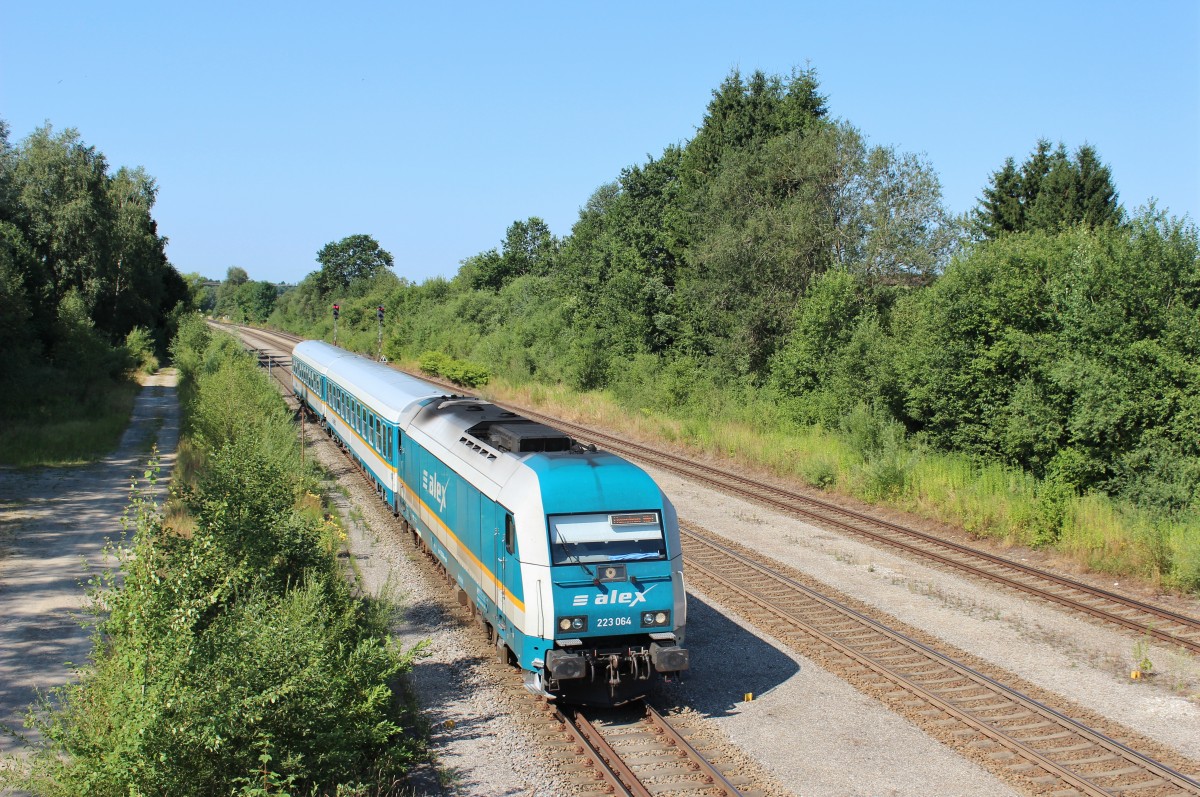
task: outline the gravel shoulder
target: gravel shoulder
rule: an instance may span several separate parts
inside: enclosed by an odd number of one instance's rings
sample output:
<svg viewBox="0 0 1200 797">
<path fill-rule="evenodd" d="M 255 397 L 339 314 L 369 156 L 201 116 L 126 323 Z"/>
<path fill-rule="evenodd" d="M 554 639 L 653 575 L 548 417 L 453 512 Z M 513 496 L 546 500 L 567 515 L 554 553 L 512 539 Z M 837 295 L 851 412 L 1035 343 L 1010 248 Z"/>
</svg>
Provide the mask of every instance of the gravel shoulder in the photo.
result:
<svg viewBox="0 0 1200 797">
<path fill-rule="evenodd" d="M 971 656 L 1012 673 L 1031 684 L 1180 754 L 1194 765 L 1184 773 L 1196 777 L 1200 767 L 1200 666 L 1194 657 L 1152 644 L 1146 646 L 1157 675 L 1137 682 L 1129 679 L 1139 639 L 1050 606 L 921 564 L 801 521 L 694 485 L 668 473 L 651 471 L 678 507 L 681 516 L 725 538 L 762 553 Z M 733 739 L 755 739 L 764 727 L 778 728 L 809 721 L 802 703 L 821 693 L 811 689 L 807 698 L 746 703 L 736 717 L 713 717 Z M 859 722 L 853 699 L 831 705 L 822 731 L 837 733 Z M 758 746 L 763 762 L 781 771 L 794 764 L 794 755 L 781 745 Z M 891 742 L 877 734 L 870 739 L 871 750 L 886 758 Z M 780 682 L 775 688 L 790 692 L 793 678 Z M 699 641 L 694 625 L 688 636 L 694 649 Z"/>
<path fill-rule="evenodd" d="M 114 452 L 99 462 L 75 468 L 0 469 L 0 758 L 23 755 L 27 745 L 22 739 L 24 714 L 39 693 L 71 679 L 76 666 L 85 664 L 92 649 L 85 583 L 100 570 L 114 568 L 116 563 L 103 557 L 106 541 L 119 539 L 132 481 L 142 479 L 154 445 L 159 453 L 158 495 L 169 481 L 180 429 L 175 370 L 167 368 L 144 381 L 128 426 Z M 28 742 L 36 741 L 36 734 L 27 734 Z"/>
<path fill-rule="evenodd" d="M 942 793 L 967 797 L 1017 794 L 987 771 L 928 737 L 918 728 L 829 673 L 696 594 L 690 594 L 688 642 L 694 664 L 684 680 L 662 687 L 661 699 L 686 713 L 689 725 L 707 726 L 706 735 L 738 750 L 732 758 L 757 762 L 761 787 L 771 795 L 894 795 Z M 308 447 L 338 482 L 332 494 L 343 518 L 349 518 L 349 559 L 364 591 L 394 598 L 403 612 L 394 630 L 408 647 L 426 640 L 427 648 L 409 679 L 430 728 L 434 771 L 413 786 L 418 794 L 490 795 L 564 795 L 573 793 L 521 717 L 522 706 L 487 663 L 490 653 L 479 630 L 467 624 L 445 599 L 445 588 L 418 557 L 395 521 L 335 447 L 318 439 Z M 710 496 L 712 510 L 719 511 L 721 496 Z M 853 766 L 844 759 L 847 749 L 856 753 Z"/>
</svg>

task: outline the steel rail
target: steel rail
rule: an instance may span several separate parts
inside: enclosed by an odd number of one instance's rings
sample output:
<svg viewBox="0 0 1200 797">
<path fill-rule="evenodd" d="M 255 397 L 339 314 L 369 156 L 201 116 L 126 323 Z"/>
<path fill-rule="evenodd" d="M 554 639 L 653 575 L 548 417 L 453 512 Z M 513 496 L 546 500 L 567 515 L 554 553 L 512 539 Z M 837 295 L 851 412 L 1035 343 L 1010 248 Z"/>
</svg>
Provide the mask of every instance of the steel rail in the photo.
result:
<svg viewBox="0 0 1200 797">
<path fill-rule="evenodd" d="M 868 538 L 982 578 L 1188 650 L 1200 654 L 1200 620 L 1186 615 L 973 548 L 781 488 L 753 481 L 721 469 L 591 430 L 585 427 L 522 408 L 513 407 L 529 417 L 574 433 L 578 438 L 592 442 L 602 441 L 607 448 L 639 460 L 703 482 L 720 490 L 788 512 L 827 526 Z M 1028 579 L 1046 582 L 1084 596 L 1079 599 L 963 559 L 973 559 L 999 569 L 1015 572 Z M 1177 632 L 1155 625 L 1158 621 L 1181 627 L 1183 631 Z M 1087 598 L 1108 602 L 1117 608 L 1105 608 L 1088 602 Z M 1140 619 L 1120 614 L 1124 610 L 1138 612 L 1144 616 Z M 851 522 L 840 520 L 837 516 L 849 518 Z M 929 549 L 944 549 L 948 554 Z"/>
<path fill-rule="evenodd" d="M 703 771 L 706 787 L 718 789 L 725 797 L 738 797 L 741 793 L 711 762 L 691 745 L 665 717 L 648 703 L 644 703 L 646 715 L 652 726 L 668 738 L 670 744 L 681 750 L 687 759 Z"/>
<path fill-rule="evenodd" d="M 639 779 L 593 724 L 580 711 L 560 706 L 557 709 L 559 717 L 585 747 L 585 753 L 599 768 L 605 779 L 609 781 L 625 795 L 632 797 L 652 797 L 652 793 L 646 789 Z"/>
<path fill-rule="evenodd" d="M 685 554 L 685 564 L 690 572 L 719 584 L 787 624 L 814 638 L 849 659 L 926 702 L 1083 793 L 1098 796 L 1155 784 L 1146 782 L 1119 787 L 1099 785 L 1069 767 L 1071 761 L 1057 761 L 1047 756 L 1054 751 L 1041 751 L 923 686 L 917 681 L 860 649 L 871 644 L 863 640 L 857 647 L 846 644 L 790 611 L 776 600 L 735 581 L 731 576 L 730 560 L 814 603 L 833 611 L 892 643 L 903 647 L 1037 716 L 1045 719 L 1104 751 L 1120 758 L 1152 777 L 1181 790 L 1180 794 L 1200 795 L 1200 783 L 1053 709 L 908 637 L 749 558 L 722 544 L 684 528 L 682 534 L 694 546 L 703 546 L 724 556 L 723 563 L 716 566 L 699 562 L 694 552 Z M 1100 779 L 1117 776 L 1100 772 L 1090 777 Z"/>
</svg>

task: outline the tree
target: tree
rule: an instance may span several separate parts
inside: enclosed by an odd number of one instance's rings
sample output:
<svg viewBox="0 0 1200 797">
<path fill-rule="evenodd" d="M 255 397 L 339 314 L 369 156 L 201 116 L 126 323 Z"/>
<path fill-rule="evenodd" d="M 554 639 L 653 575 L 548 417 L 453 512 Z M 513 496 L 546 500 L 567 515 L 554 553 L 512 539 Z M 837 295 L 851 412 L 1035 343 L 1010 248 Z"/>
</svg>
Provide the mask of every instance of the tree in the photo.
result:
<svg viewBox="0 0 1200 797">
<path fill-rule="evenodd" d="M 111 253 L 104 276 L 97 288 L 93 313 L 97 326 L 118 335 L 126 334 L 135 327 L 154 328 L 162 325 L 163 306 L 168 287 L 163 277 L 170 268 L 165 252 L 166 239 L 157 234 L 157 225 L 150 212 L 156 199 L 158 185 L 141 167 L 134 169 L 121 168 L 108 182 L 108 194 L 112 206 Z M 173 300 L 165 309 L 169 311 L 175 305 Z"/>
<path fill-rule="evenodd" d="M 56 311 L 69 291 L 76 291 L 88 315 L 92 312 L 111 254 L 112 209 L 108 194 L 107 164 L 102 154 L 82 142 L 77 131 L 69 128 L 56 136 L 48 124 L 34 131 L 16 152 L 11 173 L 15 203 L 13 221 L 22 232 L 34 255 L 22 277 L 35 312 L 34 322 L 43 336 L 50 336 Z"/>
<path fill-rule="evenodd" d="M 356 234 L 325 245 L 318 253 L 316 259 L 322 265 L 317 280 L 323 296 L 347 289 L 352 282 L 370 278 L 380 271 L 394 266 L 393 256 L 381 247 L 372 236 L 364 234 Z"/>
<path fill-rule="evenodd" d="M 29 325 L 32 314 L 22 275 L 30 272 L 33 256 L 19 230 L 10 223 L 0 220 L 0 350 L 6 355 L 0 359 L 0 385 L 6 381 L 5 377 L 16 371 L 31 354 L 36 355 L 38 351 L 30 351 L 36 339 Z"/>
<path fill-rule="evenodd" d="M 1124 216 L 1108 167 L 1102 164 L 1095 149 L 1083 144 L 1071 158 L 1062 143 L 1052 150 L 1050 142 L 1042 139 L 1018 171 L 1012 158 L 1007 159 L 1003 168 L 993 174 L 973 215 L 973 226 L 977 235 L 991 241 L 1003 234 L 1036 230 L 1054 233 L 1079 225 L 1092 229 L 1120 223 Z"/>
<path fill-rule="evenodd" d="M 743 149 L 781 134 L 803 130 L 827 115 L 826 98 L 819 93 L 815 69 L 794 70 L 786 81 L 778 76 L 767 76 L 761 71 L 754 72 L 745 82 L 736 68 L 714 92 L 700 129 L 686 147 L 683 168 L 683 178 L 689 187 L 701 185 L 715 176 L 722 159 L 729 151 Z"/>
<path fill-rule="evenodd" d="M 0 217 L 18 230 L 30 255 L 15 262 L 31 314 L 29 322 L 48 353 L 56 348 L 55 332 L 74 327 L 54 324 L 67 293 L 75 293 L 71 311 L 80 307 L 93 324 L 93 333 L 119 345 L 135 326 L 154 331 L 160 345 L 166 345 L 174 306 L 187 300 L 186 284 L 165 258 L 166 238 L 159 236 L 151 213 L 157 192 L 155 181 L 140 168 L 122 169 L 110 175 L 104 155 L 82 141 L 74 129 L 55 134 L 49 125 L 39 128 L 15 149 L 7 145 L 7 125 L 0 126 Z"/>
<path fill-rule="evenodd" d="M 245 269 L 235 266 L 228 268 L 226 279 L 217 287 L 213 312 L 218 315 L 227 316 L 234 320 L 255 323 L 263 323 L 273 310 L 278 294 L 276 287 L 272 283 L 264 281 L 251 281 Z"/>
<path fill-rule="evenodd" d="M 872 281 L 899 282 L 913 279 L 927 284 L 946 262 L 954 245 L 956 230 L 941 202 L 941 187 L 935 172 L 928 162 L 912 154 L 898 155 L 892 148 L 874 147 L 868 151 L 863 167 L 864 196 L 860 212 L 864 238 L 860 261 L 850 267 Z"/>
<path fill-rule="evenodd" d="M 208 314 L 214 311 L 216 304 L 216 289 L 208 284 L 209 280 L 199 273 L 192 272 L 182 276 L 188 285 L 189 299 L 189 305 L 203 314 Z"/>
<path fill-rule="evenodd" d="M 548 276 L 553 273 L 559 248 L 559 240 L 554 237 L 545 221 L 535 216 L 523 221 L 515 221 L 508 227 L 501 251 L 489 250 L 464 262 L 465 271 L 472 287 L 499 290 L 514 279 L 523 275 Z"/>
</svg>

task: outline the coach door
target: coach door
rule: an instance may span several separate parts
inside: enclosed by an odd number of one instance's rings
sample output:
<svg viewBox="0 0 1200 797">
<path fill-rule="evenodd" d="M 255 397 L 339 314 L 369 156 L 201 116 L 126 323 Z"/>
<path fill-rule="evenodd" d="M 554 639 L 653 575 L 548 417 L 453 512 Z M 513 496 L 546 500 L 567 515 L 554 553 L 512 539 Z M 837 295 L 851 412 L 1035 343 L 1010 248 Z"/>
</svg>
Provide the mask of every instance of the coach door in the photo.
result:
<svg viewBox="0 0 1200 797">
<path fill-rule="evenodd" d="M 506 627 L 512 607 L 508 597 L 509 585 L 512 578 L 519 578 L 516 554 L 516 532 L 513 516 L 507 512 L 503 512 L 503 522 L 496 531 L 495 550 L 495 572 L 497 583 L 495 599 L 502 621 L 502 627 Z"/>
</svg>

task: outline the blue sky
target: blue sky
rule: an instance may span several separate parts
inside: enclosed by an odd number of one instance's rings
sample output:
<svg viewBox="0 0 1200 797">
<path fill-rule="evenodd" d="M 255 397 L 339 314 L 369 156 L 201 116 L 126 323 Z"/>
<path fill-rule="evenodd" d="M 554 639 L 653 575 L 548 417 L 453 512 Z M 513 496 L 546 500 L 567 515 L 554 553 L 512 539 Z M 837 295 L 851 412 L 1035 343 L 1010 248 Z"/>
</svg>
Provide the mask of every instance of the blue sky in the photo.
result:
<svg viewBox="0 0 1200 797">
<path fill-rule="evenodd" d="M 15 144 L 47 120 L 57 129 L 72 127 L 117 166 L 143 166 L 160 184 L 155 214 L 175 267 L 220 279 L 235 264 L 257 279 L 294 282 L 316 269 L 315 254 L 324 244 L 358 232 L 370 234 L 395 256 L 397 273 L 416 281 L 456 272 L 461 259 L 499 244 L 512 220 L 541 215 L 556 234 L 565 236 L 591 193 L 622 170 L 693 136 L 713 91 L 733 68 L 784 75 L 807 64 L 816 69 L 832 115 L 856 126 L 871 142 L 925 155 L 939 175 L 948 209 L 960 213 L 973 207 L 989 177 L 1010 155 L 1021 161 L 1043 137 L 1073 149 L 1089 142 L 1110 166 L 1123 203 L 1131 210 L 1153 199 L 1172 214 L 1200 221 L 1200 4 L 1193 0 L 1130 2 L 765 2 L 253 3 L 3 2 L 0 32 L 0 111 Z"/>
</svg>

